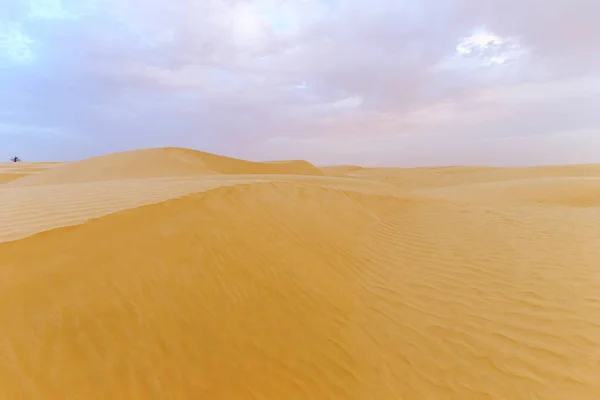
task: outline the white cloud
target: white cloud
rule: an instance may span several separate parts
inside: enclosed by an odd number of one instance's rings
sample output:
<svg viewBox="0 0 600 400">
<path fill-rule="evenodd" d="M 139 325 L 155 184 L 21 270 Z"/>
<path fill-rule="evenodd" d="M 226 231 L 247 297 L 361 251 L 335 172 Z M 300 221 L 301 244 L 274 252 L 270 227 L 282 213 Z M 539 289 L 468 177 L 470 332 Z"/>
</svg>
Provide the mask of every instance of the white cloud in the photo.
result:
<svg viewBox="0 0 600 400">
<path fill-rule="evenodd" d="M 439 68 L 444 69 L 473 70 L 473 69 L 497 66 L 502 66 L 507 63 L 525 61 L 521 59 L 528 55 L 528 50 L 522 46 L 518 38 L 514 37 L 501 37 L 483 29 L 475 29 L 471 35 L 460 39 L 456 48 L 456 52 L 451 56 L 445 57 L 438 65 Z"/>
<path fill-rule="evenodd" d="M 0 61 L 4 60 L 5 62 L 26 63 L 33 61 L 34 57 L 32 46 L 34 42 L 23 30 L 19 24 L 13 23 L 8 23 L 0 21 Z"/>
<path fill-rule="evenodd" d="M 66 8 L 61 0 L 29 0 L 29 8 L 27 16 L 30 18 L 49 19 L 49 20 L 72 19 L 77 18 L 76 14 Z"/>
<path fill-rule="evenodd" d="M 362 97 L 358 96 L 351 96 L 353 97 L 348 97 L 334 102 L 332 103 L 332 107 L 336 109 L 351 109 L 360 107 L 363 103 L 364 101 Z"/>
</svg>

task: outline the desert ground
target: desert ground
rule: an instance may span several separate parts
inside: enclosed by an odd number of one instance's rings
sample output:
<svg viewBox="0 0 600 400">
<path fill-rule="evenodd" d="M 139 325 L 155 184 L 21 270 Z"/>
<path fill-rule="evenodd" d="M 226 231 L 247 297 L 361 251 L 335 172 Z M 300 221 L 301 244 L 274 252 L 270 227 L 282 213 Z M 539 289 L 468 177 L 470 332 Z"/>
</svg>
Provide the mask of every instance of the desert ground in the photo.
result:
<svg viewBox="0 0 600 400">
<path fill-rule="evenodd" d="M 579 165 L 521 168 L 457 167 L 431 168 L 364 168 L 357 166 L 318 167 L 304 161 L 254 163 L 181 148 L 159 148 L 112 154 L 71 163 L 0 163 L 0 399 L 317 399 L 395 400 L 402 399 L 600 399 L 600 165 Z"/>
</svg>

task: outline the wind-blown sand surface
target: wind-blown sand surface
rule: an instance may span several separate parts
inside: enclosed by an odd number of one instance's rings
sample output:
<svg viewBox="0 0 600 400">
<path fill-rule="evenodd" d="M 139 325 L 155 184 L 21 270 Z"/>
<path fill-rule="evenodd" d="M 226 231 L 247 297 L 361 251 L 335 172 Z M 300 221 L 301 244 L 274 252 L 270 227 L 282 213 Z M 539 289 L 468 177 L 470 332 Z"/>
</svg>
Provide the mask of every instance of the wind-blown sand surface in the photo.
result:
<svg viewBox="0 0 600 400">
<path fill-rule="evenodd" d="M 5 163 L 0 163 L 0 184 L 15 180 L 19 178 L 27 176 L 59 165 L 61 163 L 26 163 L 28 162 L 9 163 L 3 162 Z"/>
<path fill-rule="evenodd" d="M 317 168 L 305 162 L 254 163 L 171 147 L 115 154 L 69 164 L 21 166 L 23 177 L 0 184 L 0 354 L 0 399 L 600 399 L 600 165 L 527 168 L 463 168 L 373 169 L 348 166 Z"/>
</svg>

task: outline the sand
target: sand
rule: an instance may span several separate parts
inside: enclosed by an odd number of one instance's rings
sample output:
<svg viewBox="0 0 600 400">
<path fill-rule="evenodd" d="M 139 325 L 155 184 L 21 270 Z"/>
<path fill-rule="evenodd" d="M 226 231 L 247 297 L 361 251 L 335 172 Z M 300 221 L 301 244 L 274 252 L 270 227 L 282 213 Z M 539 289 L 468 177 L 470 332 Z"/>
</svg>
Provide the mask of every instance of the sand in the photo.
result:
<svg viewBox="0 0 600 400">
<path fill-rule="evenodd" d="M 2 162 L 0 165 L 0 184 L 8 182 L 51 168 L 58 166 L 61 163 L 42 163 L 40 162 L 36 163 L 22 162 L 14 163 Z"/>
<path fill-rule="evenodd" d="M 252 163 L 184 149 L 169 148 L 122 153 L 62 165 L 22 165 L 20 170 L 5 172 L 24 175 L 0 185 L 0 399 L 599 399 L 600 391 L 600 165 L 523 168 L 462 168 L 373 169 L 348 166 L 318 168 L 305 162 Z"/>
</svg>

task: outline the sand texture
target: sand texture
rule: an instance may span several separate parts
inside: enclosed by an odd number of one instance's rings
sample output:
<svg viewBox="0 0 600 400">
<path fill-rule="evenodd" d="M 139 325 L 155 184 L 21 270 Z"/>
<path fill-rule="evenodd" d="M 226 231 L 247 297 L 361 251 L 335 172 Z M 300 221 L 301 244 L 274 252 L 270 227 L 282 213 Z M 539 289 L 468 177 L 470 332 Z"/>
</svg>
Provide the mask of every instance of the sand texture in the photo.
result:
<svg viewBox="0 0 600 400">
<path fill-rule="evenodd" d="M 0 355 L 0 399 L 345 399 L 368 400 L 429 399 L 559 399 L 596 400 L 600 398 L 600 166 L 582 165 L 527 168 L 363 168 L 356 166 L 316 167 L 304 161 L 256 163 L 183 149 L 165 148 L 113 154 L 73 163 L 0 165 Z"/>
<path fill-rule="evenodd" d="M 58 166 L 61 163 L 32 163 L 24 162 L 12 163 L 2 162 L 0 165 L 0 184 L 8 182 L 33 174 Z"/>
</svg>

